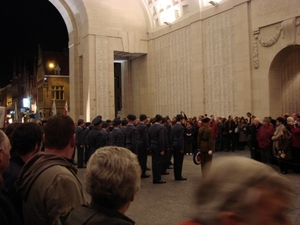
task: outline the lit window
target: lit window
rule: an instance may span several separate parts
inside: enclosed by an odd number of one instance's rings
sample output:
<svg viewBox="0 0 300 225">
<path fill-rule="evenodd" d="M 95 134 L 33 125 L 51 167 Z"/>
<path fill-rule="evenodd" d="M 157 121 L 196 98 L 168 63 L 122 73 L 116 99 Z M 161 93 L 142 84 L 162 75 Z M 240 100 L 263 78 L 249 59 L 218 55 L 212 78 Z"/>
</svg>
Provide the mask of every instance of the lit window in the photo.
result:
<svg viewBox="0 0 300 225">
<path fill-rule="evenodd" d="M 64 86 L 52 86 L 52 100 L 64 100 Z"/>
</svg>

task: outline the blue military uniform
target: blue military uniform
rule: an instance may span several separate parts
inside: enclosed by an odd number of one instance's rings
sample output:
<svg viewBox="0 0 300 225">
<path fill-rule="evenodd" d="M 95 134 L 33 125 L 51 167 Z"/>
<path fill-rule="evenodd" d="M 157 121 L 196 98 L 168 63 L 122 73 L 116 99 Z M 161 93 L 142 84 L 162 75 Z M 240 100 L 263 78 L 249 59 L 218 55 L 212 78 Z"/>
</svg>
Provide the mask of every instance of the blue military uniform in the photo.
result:
<svg viewBox="0 0 300 225">
<path fill-rule="evenodd" d="M 163 155 L 160 153 L 164 151 L 165 137 L 164 130 L 164 126 L 156 121 L 148 130 L 150 143 L 150 148 L 152 155 L 152 167 L 153 179 L 153 183 L 164 183 L 166 182 L 161 180 L 161 171 L 163 160 Z M 162 118 L 159 114 L 155 116 L 158 118 L 158 122 L 160 120 L 159 118 L 163 119 Z"/>
</svg>

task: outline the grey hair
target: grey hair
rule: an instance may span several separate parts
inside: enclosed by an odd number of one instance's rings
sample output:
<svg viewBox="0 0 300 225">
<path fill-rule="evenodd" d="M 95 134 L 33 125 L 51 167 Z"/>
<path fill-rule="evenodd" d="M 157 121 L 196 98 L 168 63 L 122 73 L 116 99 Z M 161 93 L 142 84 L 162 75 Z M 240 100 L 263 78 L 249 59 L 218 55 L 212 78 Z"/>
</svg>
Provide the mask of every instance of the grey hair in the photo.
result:
<svg viewBox="0 0 300 225">
<path fill-rule="evenodd" d="M 291 121 L 294 122 L 294 118 L 292 117 L 288 117 L 287 120 L 287 122 Z"/>
<path fill-rule="evenodd" d="M 11 143 L 10 142 L 6 134 L 1 130 L 0 131 L 0 144 L 2 149 L 5 154 L 8 154 L 9 152 L 8 147 L 10 146 L 7 146 Z"/>
<path fill-rule="evenodd" d="M 86 190 L 91 196 L 93 201 L 99 204 L 104 205 L 112 209 L 117 210 L 124 206 L 127 203 L 131 201 L 136 193 L 140 189 L 141 183 L 141 170 L 136 155 L 126 148 L 111 146 L 101 148 L 95 151 L 89 160 L 85 176 L 86 180 Z"/>
<path fill-rule="evenodd" d="M 261 189 L 265 187 L 273 193 L 279 193 L 288 200 L 291 201 L 294 190 L 288 180 L 279 174 L 269 166 L 248 158 L 236 156 L 218 158 L 214 161 L 208 175 L 201 182 L 196 192 L 197 213 L 194 219 L 204 225 L 211 225 L 218 224 L 218 216 L 220 212 L 234 212 L 244 219 L 249 218 L 249 210 L 252 210 L 261 198 Z"/>
</svg>

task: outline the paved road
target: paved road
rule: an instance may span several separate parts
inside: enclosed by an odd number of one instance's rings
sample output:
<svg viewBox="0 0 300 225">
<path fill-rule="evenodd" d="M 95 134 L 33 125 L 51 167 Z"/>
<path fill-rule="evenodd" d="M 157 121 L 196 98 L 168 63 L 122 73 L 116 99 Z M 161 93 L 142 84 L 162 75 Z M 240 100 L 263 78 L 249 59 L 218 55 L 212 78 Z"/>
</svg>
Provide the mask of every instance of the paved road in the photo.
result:
<svg viewBox="0 0 300 225">
<path fill-rule="evenodd" d="M 182 220 L 187 219 L 194 214 L 193 196 L 195 188 L 200 181 L 201 183 L 201 168 L 193 163 L 192 156 L 185 156 L 183 167 L 183 176 L 187 177 L 187 181 L 175 181 L 173 175 L 173 170 L 169 170 L 170 174 L 162 177 L 168 182 L 165 184 L 152 184 L 152 176 L 151 171 L 147 171 L 151 176 L 150 178 L 142 179 L 142 185 L 141 189 L 137 194 L 129 209 L 126 214 L 135 221 L 137 225 L 174 225 L 179 224 Z M 295 225 L 300 225 L 300 174 L 286 174 L 285 176 L 291 181 L 297 191 L 294 205 L 289 213 L 292 220 Z M 246 151 L 226 152 L 218 152 L 214 153 L 214 158 L 233 155 L 237 155 L 245 157 L 249 157 L 250 155 L 249 151 L 245 150 Z M 78 174 L 84 183 L 84 173 L 85 169 L 80 169 Z M 151 169 L 151 158 L 149 155 L 148 160 L 148 165 Z M 276 166 L 273 167 L 278 170 Z"/>
</svg>

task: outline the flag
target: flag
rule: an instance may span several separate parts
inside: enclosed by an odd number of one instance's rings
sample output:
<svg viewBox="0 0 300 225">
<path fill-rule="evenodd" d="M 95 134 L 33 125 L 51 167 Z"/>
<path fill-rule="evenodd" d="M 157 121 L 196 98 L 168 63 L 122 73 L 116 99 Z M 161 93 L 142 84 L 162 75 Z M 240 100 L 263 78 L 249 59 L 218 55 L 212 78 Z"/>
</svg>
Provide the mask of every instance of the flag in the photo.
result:
<svg viewBox="0 0 300 225">
<path fill-rule="evenodd" d="M 52 114 L 53 116 L 57 114 L 56 105 L 55 100 L 53 100 L 52 110 Z"/>
<path fill-rule="evenodd" d="M 68 115 L 68 107 L 67 100 L 65 103 L 64 110 L 63 114 L 66 115 Z"/>
<path fill-rule="evenodd" d="M 15 107 L 14 120 L 17 121 L 18 121 L 18 113 L 17 106 L 17 102 L 15 102 Z"/>
</svg>

